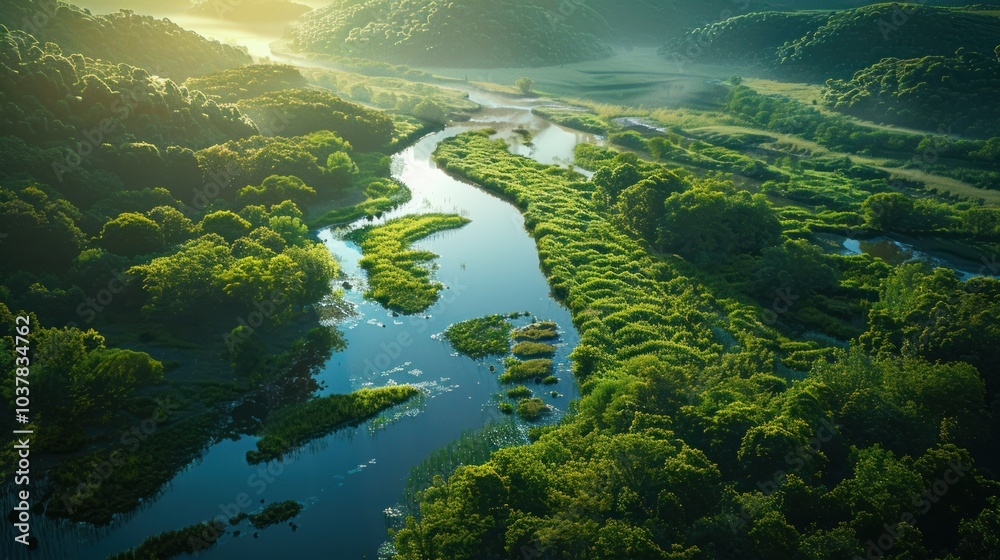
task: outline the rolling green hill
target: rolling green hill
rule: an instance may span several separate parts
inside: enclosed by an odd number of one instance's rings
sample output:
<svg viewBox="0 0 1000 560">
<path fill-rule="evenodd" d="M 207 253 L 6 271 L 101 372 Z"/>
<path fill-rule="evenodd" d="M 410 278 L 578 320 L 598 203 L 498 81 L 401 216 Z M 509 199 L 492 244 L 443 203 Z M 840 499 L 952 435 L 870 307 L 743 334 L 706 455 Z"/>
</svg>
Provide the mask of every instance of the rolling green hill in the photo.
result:
<svg viewBox="0 0 1000 560">
<path fill-rule="evenodd" d="M 778 53 L 780 67 L 800 75 L 828 78 L 833 77 L 849 77 L 856 71 L 890 57 L 905 59 L 926 56 L 951 56 L 959 47 L 975 52 L 992 53 L 1000 38 L 1000 18 L 984 14 L 913 4 L 878 4 L 835 13 L 819 28 L 779 48 Z"/>
<path fill-rule="evenodd" d="M 1000 39 L 1000 18 L 987 11 L 964 8 L 949 8 L 912 4 L 881 3 L 858 8 L 832 12 L 760 12 L 737 16 L 697 28 L 667 41 L 660 50 L 668 59 L 706 63 L 754 63 L 757 71 L 777 72 L 785 78 L 823 82 L 829 78 L 849 79 L 855 72 L 889 58 L 911 59 L 926 56 L 952 56 L 958 48 L 986 54 L 992 53 Z"/>
<path fill-rule="evenodd" d="M 776 62 L 776 50 L 789 41 L 793 41 L 816 29 L 828 19 L 829 15 L 813 13 L 759 12 L 730 18 L 723 21 L 694 29 L 672 39 L 660 48 L 660 52 L 670 59 L 675 59 L 708 62 L 753 62 L 771 66 Z"/>
<path fill-rule="evenodd" d="M 945 128 L 955 133 L 985 137 L 1000 135 L 1000 63 L 995 56 L 972 52 L 963 52 L 950 56 L 931 56 L 903 60 L 894 58 L 885 59 L 856 73 L 850 80 L 830 80 L 824 100 L 830 108 L 858 117 L 905 126 L 926 129 Z"/>
<path fill-rule="evenodd" d="M 190 77 L 253 62 L 246 52 L 235 47 L 206 39 L 169 21 L 141 15 L 125 10 L 106 15 L 94 15 L 73 5 L 61 3 L 53 9 L 54 3 L 37 0 L 6 0 L 0 4 L 0 22 L 10 28 L 23 30 L 32 35 L 41 43 L 55 42 L 68 52 L 78 53 L 91 58 L 121 62 L 147 69 L 150 73 L 180 81 Z"/>
<path fill-rule="evenodd" d="M 584 22 L 577 15 L 584 13 L 582 7 L 586 6 L 604 20 L 612 32 L 609 41 L 615 43 L 647 44 L 653 46 L 661 44 L 665 37 L 672 37 L 694 27 L 718 20 L 740 12 L 742 5 L 728 0 L 708 0 L 703 2 L 688 0 L 630 0 L 623 2 L 619 0 L 550 0 L 553 11 L 561 15 L 567 14 L 567 22 L 579 28 Z"/>
<path fill-rule="evenodd" d="M 141 68 L 92 59 L 78 54 L 64 56 L 59 46 L 52 43 L 42 44 L 22 31 L 9 31 L 0 24 L 0 131 L 0 135 L 17 136 L 30 143 L 47 146 L 87 140 L 91 149 L 105 142 L 130 140 L 197 147 L 257 133 L 257 127 L 233 107 L 221 106 L 201 93 L 179 88 L 173 81 L 157 79 Z"/>
<path fill-rule="evenodd" d="M 464 2 L 447 2 L 435 0 L 419 0 L 403 3 L 386 0 L 336 0 L 327 6 L 303 16 L 300 23 L 290 29 L 286 37 L 292 50 L 372 58 L 437 66 L 536 66 L 571 62 L 602 57 L 609 54 L 609 48 L 595 33 L 582 31 L 565 23 L 537 3 L 526 0 L 468 0 Z"/>
</svg>

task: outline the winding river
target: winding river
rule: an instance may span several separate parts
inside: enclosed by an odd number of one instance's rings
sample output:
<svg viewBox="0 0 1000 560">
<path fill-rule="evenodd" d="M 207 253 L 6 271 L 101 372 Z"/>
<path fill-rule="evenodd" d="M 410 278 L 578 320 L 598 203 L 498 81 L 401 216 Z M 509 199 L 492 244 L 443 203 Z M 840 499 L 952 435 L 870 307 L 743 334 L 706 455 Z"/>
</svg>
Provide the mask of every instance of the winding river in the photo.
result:
<svg viewBox="0 0 1000 560">
<path fill-rule="evenodd" d="M 318 375 L 319 394 L 344 393 L 360 388 L 409 383 L 422 389 L 423 397 L 362 424 L 318 439 L 282 461 L 256 467 L 246 464 L 245 453 L 255 447 L 256 436 L 218 442 L 136 511 L 115 520 L 111 527 L 100 530 L 36 519 L 40 548 L 33 558 L 101 558 L 137 545 L 150 535 L 191 525 L 216 516 L 255 511 L 264 503 L 293 499 L 307 505 L 292 527 L 283 523 L 257 532 L 244 526 L 241 536 L 227 535 L 201 556 L 208 559 L 270 560 L 291 554 L 303 558 L 374 559 L 387 539 L 387 509 L 399 505 L 411 468 L 464 434 L 492 423 L 511 421 L 497 410 L 497 396 L 503 390 L 488 366 L 500 360 L 476 361 L 457 355 L 439 334 L 451 323 L 488 314 L 521 311 L 559 323 L 561 336 L 555 360 L 559 383 L 536 391 L 554 410 L 548 421 L 556 421 L 579 394 L 567 356 L 579 340 L 568 311 L 551 297 L 532 238 L 525 231 L 522 215 L 512 205 L 472 185 L 449 177 L 430 160 L 439 141 L 468 130 L 491 127 L 511 143 L 511 150 L 546 163 L 569 163 L 576 144 L 598 139 L 554 125 L 530 113 L 540 100 L 513 99 L 471 90 L 470 97 L 484 108 L 469 121 L 453 124 L 393 156 L 393 174 L 413 191 L 412 201 L 382 216 L 381 221 L 411 213 L 444 212 L 461 214 L 472 220 L 464 228 L 434 234 L 415 245 L 437 254 L 435 277 L 447 286 L 438 302 L 419 316 L 397 316 L 362 296 L 366 279 L 357 263 L 360 256 L 357 246 L 342 239 L 343 230 L 324 229 L 317 234 L 341 264 L 348 288 L 343 296 L 352 312 L 336 322 L 348 342 L 347 350 L 334 354 Z M 241 493 L 253 499 L 250 507 L 238 508 Z M 533 140 L 527 143 L 514 128 L 530 130 Z M 350 228 L 374 223 L 363 219 Z"/>
</svg>

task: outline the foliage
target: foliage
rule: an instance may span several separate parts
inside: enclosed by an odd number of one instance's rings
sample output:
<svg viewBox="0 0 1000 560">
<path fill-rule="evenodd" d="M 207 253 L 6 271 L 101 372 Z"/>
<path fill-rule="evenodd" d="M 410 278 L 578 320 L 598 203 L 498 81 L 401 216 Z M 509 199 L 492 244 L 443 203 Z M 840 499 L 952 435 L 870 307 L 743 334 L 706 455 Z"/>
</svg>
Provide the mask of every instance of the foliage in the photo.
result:
<svg viewBox="0 0 1000 560">
<path fill-rule="evenodd" d="M 739 15 L 690 30 L 671 39 L 660 48 L 659 53 L 680 64 L 688 62 L 728 62 L 757 63 L 768 66 L 774 65 L 777 49 L 786 43 L 800 38 L 816 29 L 828 19 L 828 15 L 805 12 L 769 12 L 765 11 Z"/>
<path fill-rule="evenodd" d="M 123 59 L 115 58 L 104 60 L 84 57 L 79 54 L 63 55 L 59 47 L 53 43 L 43 44 L 27 33 L 0 28 L 0 59 L 8 62 L 3 66 L 0 90 L 6 101 L 0 109 L 0 135 L 17 136 L 30 143 L 45 147 L 60 146 L 66 149 L 59 159 L 58 178 L 70 174 L 81 160 L 100 150 L 105 142 L 148 141 L 160 145 L 204 146 L 231 138 L 248 136 L 257 132 L 257 128 L 232 107 L 220 106 L 199 92 L 180 88 L 171 80 L 159 80 L 143 68 L 122 64 Z M 62 8 L 61 13 L 72 13 L 71 8 Z"/>
<path fill-rule="evenodd" d="M 35 187 L 28 187 L 18 192 L 0 187 L 0 217 L 8 235 L 0 245 L 0 256 L 10 267 L 31 270 L 48 270 L 64 267 L 85 245 L 84 235 L 77 224 L 81 217 L 79 210 L 67 201 Z"/>
<path fill-rule="evenodd" d="M 511 334 L 513 339 L 519 341 L 531 341 L 550 340 L 558 338 L 557 329 L 558 325 L 551 321 L 540 321 L 515 329 Z"/>
<path fill-rule="evenodd" d="M 907 59 L 887 58 L 857 72 L 848 80 L 829 80 L 824 95 L 824 101 L 831 109 L 862 118 L 905 126 L 980 137 L 1000 136 L 1000 110 L 995 102 L 997 86 L 1000 82 L 1000 63 L 993 54 L 962 49 L 957 53 L 946 56 L 927 56 Z"/>
<path fill-rule="evenodd" d="M 183 85 L 190 90 L 197 90 L 224 103 L 232 103 L 271 92 L 306 87 L 306 78 L 293 66 L 282 64 L 259 64 L 226 69 L 210 74 L 187 79 Z M 244 9 L 239 11 L 253 11 Z"/>
<path fill-rule="evenodd" d="M 192 76 L 250 63 L 252 59 L 245 51 L 219 42 L 206 39 L 167 20 L 137 14 L 130 10 L 123 10 L 105 15 L 93 15 L 72 4 L 63 4 L 54 9 L 42 0 L 9 0 L 0 6 L 0 20 L 10 26 L 25 25 L 25 31 L 36 35 L 41 43 L 53 42 L 68 52 L 79 53 L 86 57 L 122 63 L 150 70 L 158 75 L 180 81 Z M 34 25 L 43 16 L 45 25 Z"/>
<path fill-rule="evenodd" d="M 406 385 L 385 387 L 374 389 L 362 389 L 349 394 L 335 395 L 314 399 L 304 403 L 287 407 L 269 415 L 261 428 L 262 438 L 256 443 L 257 450 L 247 451 L 247 461 L 252 464 L 279 459 L 291 451 L 312 440 L 325 435 L 345 425 L 356 424 L 374 416 L 383 410 L 402 403 L 419 394 L 419 390 Z"/>
<path fill-rule="evenodd" d="M 520 358 L 551 357 L 555 352 L 555 347 L 551 344 L 535 342 L 525 340 L 517 343 L 511 350 L 512 354 Z"/>
<path fill-rule="evenodd" d="M 562 558 L 670 557 L 831 558 L 858 556 L 904 513 L 923 506 L 922 493 L 954 465 L 967 465 L 940 505 L 931 505 L 918 533 L 907 529 L 906 549 L 929 558 L 946 556 L 959 542 L 959 525 L 966 527 L 965 547 L 982 547 L 974 532 L 993 523 L 989 500 L 996 488 L 971 456 L 984 457 L 980 428 L 987 412 L 982 373 L 958 360 L 995 358 L 985 349 L 966 348 L 961 336 L 947 354 L 931 351 L 951 343 L 952 320 L 972 322 L 979 331 L 992 332 L 990 297 L 995 280 L 960 281 L 943 269 L 927 278 L 907 271 L 908 283 L 890 282 L 872 312 L 874 329 L 862 341 L 876 356 L 857 346 L 843 352 L 811 339 L 791 340 L 761 321 L 761 307 L 736 294 L 726 281 L 674 257 L 657 257 L 621 226 L 613 208 L 595 196 L 600 188 L 569 172 L 510 154 L 506 145 L 478 132 L 442 141 L 435 156 L 440 166 L 516 202 L 523 212 L 554 294 L 569 306 L 582 340 L 571 356 L 584 393 L 570 418 L 537 434 L 532 444 L 498 451 L 484 464 L 460 468 L 422 493 L 420 513 L 394 535 L 397 552 L 402 559 L 514 557 L 527 550 Z M 774 270 L 761 276 L 781 280 L 783 269 L 796 261 L 850 272 L 852 285 L 877 286 L 888 269 L 861 258 L 825 257 L 808 244 L 783 242 L 780 235 L 756 257 L 740 256 L 732 262 L 758 259 Z M 921 331 L 921 355 L 898 354 L 901 343 L 890 333 Z M 929 328 L 942 319 L 922 317 L 938 302 L 948 301 L 950 321 L 941 332 Z M 715 179 L 692 179 L 687 192 L 726 194 Z M 782 360 L 813 354 L 800 373 L 789 373 Z M 831 289 L 837 275 L 820 270 L 814 289 Z M 632 162 L 640 178 L 654 173 L 646 163 Z"/>
<path fill-rule="evenodd" d="M 952 216 L 950 209 L 929 199 L 915 199 L 902 193 L 893 192 L 871 194 L 864 202 L 861 208 L 866 226 L 876 231 L 890 231 L 910 233 L 924 233 L 939 230 L 950 229 Z"/>
<path fill-rule="evenodd" d="M 539 398 L 523 398 L 518 401 L 516 407 L 516 412 L 519 417 L 529 421 L 534 421 L 539 419 L 544 415 L 549 412 L 549 406 Z"/>
<path fill-rule="evenodd" d="M 505 363 L 506 367 L 506 372 L 499 376 L 499 381 L 502 383 L 521 382 L 519 381 L 534 380 L 538 382 L 550 375 L 553 369 L 553 361 L 548 358 L 537 358 L 522 361 L 515 359 L 510 359 Z"/>
<path fill-rule="evenodd" d="M 122 213 L 116 218 L 105 223 L 101 231 L 100 240 L 102 246 L 113 253 L 130 257 L 158 252 L 164 248 L 164 236 L 158 223 L 141 214 L 135 213 Z"/>
<path fill-rule="evenodd" d="M 526 77 L 522 77 L 515 81 L 515 86 L 521 93 L 526 94 L 530 94 L 534 85 L 534 81 L 530 78 Z"/>
<path fill-rule="evenodd" d="M 36 325 L 32 332 L 33 357 L 31 370 L 33 385 L 50 394 L 50 398 L 38 402 L 33 409 L 45 427 L 91 420 L 105 420 L 119 408 L 137 389 L 163 381 L 163 364 L 146 353 L 105 346 L 105 338 L 93 329 L 83 330 L 73 327 L 47 328 Z M 11 382 L 3 393 L 14 399 L 13 367 L 3 376 Z"/>
<path fill-rule="evenodd" d="M 168 531 L 146 538 L 139 546 L 128 551 L 109 556 L 107 560 L 145 560 L 151 558 L 166 560 L 185 554 L 191 555 L 196 554 L 213 546 L 218 539 L 225 534 L 225 526 L 219 521 L 210 521 L 193 525 L 176 531 Z"/>
<path fill-rule="evenodd" d="M 352 185 L 354 167 L 351 145 L 334 132 L 318 131 L 301 136 L 289 137 L 272 137 L 256 136 L 246 139 L 231 141 L 200 150 L 194 154 L 205 182 L 215 184 L 217 176 L 225 178 L 224 184 L 218 185 L 224 197 L 249 185 L 259 185 L 273 175 L 296 177 L 318 192 L 327 195 L 340 192 Z M 330 156 L 344 154 L 331 160 Z M 225 187 L 237 187 L 230 191 Z M 333 162 L 334 168 L 328 167 Z"/>
<path fill-rule="evenodd" d="M 437 301 L 438 293 L 445 286 L 430 279 L 430 271 L 423 264 L 437 257 L 433 253 L 408 248 L 412 243 L 438 231 L 457 228 L 466 224 L 470 220 L 456 215 L 434 214 L 423 214 L 400 217 L 377 226 L 371 226 L 351 232 L 348 237 L 359 244 L 364 255 L 358 264 L 368 272 L 369 288 L 364 295 L 392 310 L 407 314 L 413 314 L 425 310 Z"/>
<path fill-rule="evenodd" d="M 147 298 L 144 310 L 151 315 L 166 317 L 180 317 L 213 309 L 224 309 L 242 315 L 248 306 L 272 304 L 267 319 L 277 324 L 291 318 L 294 307 L 317 301 L 330 292 L 330 283 L 339 270 L 324 245 L 305 242 L 306 227 L 299 218 L 281 214 L 281 205 L 261 209 L 256 218 L 260 223 L 253 223 L 229 211 L 220 211 L 207 215 L 200 225 L 205 234 L 181 245 L 175 253 L 155 258 L 130 270 L 140 281 Z"/>
<path fill-rule="evenodd" d="M 526 398 L 532 396 L 532 391 L 527 387 L 523 385 L 519 385 L 515 387 L 507 390 L 505 394 L 508 398 L 515 399 Z"/>
<path fill-rule="evenodd" d="M 574 129 L 597 134 L 606 134 L 613 128 L 612 124 L 587 112 L 579 110 L 574 110 L 550 107 L 534 107 L 532 112 L 559 125 Z"/>
<path fill-rule="evenodd" d="M 664 202 L 664 215 L 661 233 L 663 245 L 668 249 L 701 264 L 742 254 L 758 254 L 767 247 L 775 245 L 780 240 L 781 226 L 775 214 L 762 195 L 752 196 L 745 192 L 729 193 L 697 187 L 687 191 L 670 195 Z"/>
<path fill-rule="evenodd" d="M 373 150 L 386 146 L 393 137 L 393 121 L 385 114 L 344 100 L 328 91 L 315 89 L 294 89 L 264 93 L 258 96 L 240 101 L 237 106 L 257 122 L 275 123 L 270 128 L 273 134 L 296 136 L 324 130 L 332 131 L 349 142 L 356 148 L 363 151 Z"/>
<path fill-rule="evenodd" d="M 969 11 L 916 4 L 883 3 L 833 13 L 826 22 L 815 30 L 783 45 L 777 52 L 781 67 L 806 75 L 829 77 L 849 77 L 856 71 L 888 58 L 908 59 L 923 56 L 950 56 L 961 47 L 971 52 L 992 54 L 1000 31 L 1000 20 L 992 16 Z M 831 49 L 828 45 L 842 45 L 845 49 Z"/>
<path fill-rule="evenodd" d="M 150 497 L 201 454 L 212 438 L 211 434 L 220 419 L 206 415 L 192 420 L 161 428 L 141 441 L 133 434 L 123 434 L 121 446 L 107 448 L 62 462 L 49 473 L 49 480 L 52 484 L 46 495 L 46 512 L 51 516 L 90 523 L 101 526 L 111 523 L 114 514 L 132 511 L 144 500 Z M 106 473 L 106 464 L 114 467 L 109 476 L 103 477 L 99 484 L 93 485 L 86 478 L 97 472 Z"/>
<path fill-rule="evenodd" d="M 456 351 L 473 359 L 477 359 L 493 355 L 502 355 L 510 352 L 510 334 L 512 326 L 505 315 L 494 314 L 480 318 L 470 319 L 450 326 L 444 331 L 444 336 Z"/>
<path fill-rule="evenodd" d="M 374 59 L 451 66 L 537 66 L 597 58 L 609 54 L 609 47 L 592 34 L 551 17 L 548 11 L 537 3 L 524 0 L 505 0 L 500 3 L 477 0 L 460 3 L 448 3 L 426 0 L 400 5 L 384 0 L 353 0 L 332 4 L 306 14 L 289 30 L 289 44 L 295 50 Z"/>
<path fill-rule="evenodd" d="M 861 337 L 862 344 L 876 355 L 890 356 L 896 354 L 919 356 L 929 361 L 955 362 L 964 361 L 976 367 L 985 378 L 992 392 L 1000 383 L 993 366 L 999 358 L 995 341 L 1000 340 L 1000 328 L 995 321 L 1000 281 L 983 277 L 962 282 L 951 272 L 942 268 L 927 271 L 919 264 L 910 264 L 899 267 L 881 286 L 879 298 L 872 306 L 869 315 L 869 331 Z"/>
<path fill-rule="evenodd" d="M 316 191 L 299 178 L 294 176 L 286 176 L 272 175 L 264 179 L 260 186 L 247 186 L 240 190 L 237 201 L 243 206 L 260 205 L 270 206 L 279 204 L 288 199 L 298 206 L 305 207 L 316 195 Z M 330 156 L 339 155 L 350 163 L 350 158 L 343 152 L 336 152 Z M 327 169 L 329 174 L 330 167 L 328 163 Z M 350 165 L 355 165 L 351 161 Z"/>
<path fill-rule="evenodd" d="M 303 507 L 301 503 L 291 500 L 273 503 L 266 506 L 259 512 L 248 515 L 249 522 L 256 528 L 261 529 L 286 521 L 296 516 L 302 511 Z"/>
</svg>

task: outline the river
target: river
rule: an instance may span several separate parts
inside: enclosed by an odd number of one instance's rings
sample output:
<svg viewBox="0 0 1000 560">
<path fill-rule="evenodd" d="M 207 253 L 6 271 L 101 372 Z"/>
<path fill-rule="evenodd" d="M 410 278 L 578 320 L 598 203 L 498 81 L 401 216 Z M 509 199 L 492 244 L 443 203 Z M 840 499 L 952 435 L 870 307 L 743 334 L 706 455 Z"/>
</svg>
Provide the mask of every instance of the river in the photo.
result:
<svg viewBox="0 0 1000 560">
<path fill-rule="evenodd" d="M 251 513 L 264 503 L 294 499 L 307 506 L 295 520 L 297 530 L 284 523 L 256 532 L 244 526 L 241 536 L 227 535 L 200 556 L 209 559 L 269 560 L 289 555 L 299 558 L 337 557 L 347 559 L 374 558 L 387 538 L 385 510 L 399 504 L 411 468 L 461 435 L 494 422 L 509 421 L 497 408 L 497 395 L 504 391 L 487 367 L 500 359 L 475 361 L 457 355 L 439 335 L 451 323 L 488 314 L 527 311 L 536 318 L 557 321 L 561 335 L 555 360 L 559 383 L 535 390 L 555 410 L 547 421 L 557 421 L 580 392 L 571 374 L 568 355 L 579 339 L 568 310 L 551 297 L 532 238 L 526 233 L 521 213 L 509 203 L 441 172 L 430 159 L 439 141 L 465 131 L 490 127 L 511 142 L 512 150 L 545 163 L 569 163 L 577 143 L 597 141 L 596 137 L 558 127 L 530 113 L 542 100 L 509 98 L 472 90 L 469 96 L 484 108 L 469 121 L 455 123 L 393 156 L 393 175 L 413 191 L 412 201 L 382 216 L 381 221 L 410 213 L 449 212 L 467 216 L 472 222 L 460 229 L 438 233 L 415 244 L 437 254 L 435 277 L 447 286 L 437 304 L 418 316 L 396 316 L 362 296 L 366 276 L 357 264 L 360 254 L 357 246 L 342 239 L 342 230 L 327 229 L 316 233 L 342 265 L 349 288 L 344 297 L 354 312 L 337 323 L 348 343 L 346 351 L 335 354 L 318 375 L 319 395 L 394 384 L 412 384 L 422 389 L 423 396 L 413 403 L 387 411 L 375 419 L 316 440 L 282 462 L 250 467 L 243 458 L 259 438 L 250 435 L 217 443 L 139 508 L 101 530 L 38 519 L 33 529 L 42 543 L 34 558 L 103 558 L 139 544 L 144 538 L 163 531 L 174 530 L 220 515 L 230 516 L 240 511 L 236 503 L 242 493 L 252 497 Z M 514 129 L 529 129 L 534 139 L 528 144 Z M 350 228 L 373 223 L 362 219 Z"/>
</svg>

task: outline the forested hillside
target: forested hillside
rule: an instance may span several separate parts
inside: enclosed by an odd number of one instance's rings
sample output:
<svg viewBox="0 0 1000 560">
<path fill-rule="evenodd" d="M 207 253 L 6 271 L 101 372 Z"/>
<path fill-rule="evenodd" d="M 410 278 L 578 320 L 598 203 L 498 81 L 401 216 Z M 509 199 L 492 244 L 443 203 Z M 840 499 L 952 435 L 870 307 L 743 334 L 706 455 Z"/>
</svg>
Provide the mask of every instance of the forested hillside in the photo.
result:
<svg viewBox="0 0 1000 560">
<path fill-rule="evenodd" d="M 152 74 L 182 81 L 189 77 L 253 62 L 246 52 L 235 47 L 208 40 L 173 23 L 125 10 L 107 15 L 93 15 L 73 5 L 36 0 L 8 0 L 0 4 L 0 19 L 8 28 L 25 30 L 41 43 L 54 42 L 68 53 L 78 53 L 87 57 L 129 64 L 145 69 Z"/>
<path fill-rule="evenodd" d="M 913 4 L 878 4 L 835 13 L 819 28 L 781 47 L 777 54 L 782 70 L 815 77 L 850 77 L 854 72 L 889 57 L 906 59 L 930 55 L 951 56 L 960 48 L 979 53 L 993 53 L 1000 36 L 1000 18 L 975 12 Z"/>
<path fill-rule="evenodd" d="M 763 12 L 741 15 L 700 27 L 667 42 L 661 50 L 670 57 L 680 56 L 702 63 L 755 62 L 788 78 L 824 81 L 829 78 L 850 78 L 853 73 L 889 57 L 907 59 L 928 56 L 951 56 L 960 48 L 976 53 L 992 54 L 1000 36 L 1000 19 L 994 13 L 905 3 L 880 3 L 859 8 L 830 12 Z"/>
<path fill-rule="evenodd" d="M 950 56 L 931 56 L 909 59 L 888 58 L 858 72 L 849 80 L 832 80 L 827 82 L 826 103 L 832 109 L 863 118 L 917 128 L 950 130 L 954 133 L 982 137 L 1000 136 L 1000 104 L 997 99 L 1000 88 L 1000 53 L 988 54 L 963 50 Z"/>
<path fill-rule="evenodd" d="M 9 31 L 0 24 L 0 55 L 2 80 L 0 87 L 6 101 L 0 108 L 0 134 L 18 137 L 38 146 L 49 147 L 84 138 L 92 152 L 105 142 L 146 141 L 162 145 L 205 146 L 230 138 L 248 136 L 257 132 L 257 127 L 233 107 L 219 105 L 199 92 L 180 87 L 171 80 L 156 79 L 143 68 L 92 59 L 77 53 L 66 54 L 54 43 L 41 44 L 33 36 L 21 31 Z"/>
<path fill-rule="evenodd" d="M 288 32 L 288 43 L 295 50 L 408 62 L 436 66 L 537 66 L 597 58 L 609 54 L 608 46 L 594 34 L 598 30 L 582 31 L 554 17 L 538 3 L 526 0 L 447 2 L 433 0 L 399 3 L 382 0 L 336 0 L 328 6 L 307 14 Z"/>
<path fill-rule="evenodd" d="M 733 63 L 737 62 L 756 63 L 769 67 L 775 65 L 777 49 L 786 43 L 798 39 L 815 30 L 829 18 L 828 14 L 806 13 L 758 12 L 730 18 L 694 29 L 672 39 L 661 47 L 660 52 L 670 59 Z"/>
</svg>

